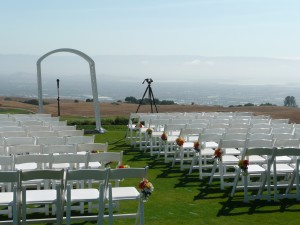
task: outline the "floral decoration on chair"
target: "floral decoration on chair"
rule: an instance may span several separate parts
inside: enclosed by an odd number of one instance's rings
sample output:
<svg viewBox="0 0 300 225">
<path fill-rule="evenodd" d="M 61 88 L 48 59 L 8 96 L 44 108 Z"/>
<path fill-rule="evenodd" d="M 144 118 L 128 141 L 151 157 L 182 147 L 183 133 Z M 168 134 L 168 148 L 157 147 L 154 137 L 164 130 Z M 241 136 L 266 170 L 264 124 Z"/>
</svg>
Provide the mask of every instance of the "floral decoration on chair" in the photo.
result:
<svg viewBox="0 0 300 225">
<path fill-rule="evenodd" d="M 118 168 L 130 168 L 130 166 L 128 165 L 119 165 Z"/>
<path fill-rule="evenodd" d="M 199 141 L 195 141 L 197 142 L 194 142 L 194 148 L 198 153 L 200 150 L 200 145 Z"/>
<path fill-rule="evenodd" d="M 143 128 L 143 124 L 140 122 L 138 125 L 139 128 Z"/>
<path fill-rule="evenodd" d="M 163 132 L 161 136 L 162 141 L 165 143 L 166 143 L 168 137 L 167 136 L 166 132 Z"/>
<path fill-rule="evenodd" d="M 249 161 L 247 160 L 239 160 L 238 165 L 241 170 L 242 174 L 242 175 L 246 176 L 248 173 L 248 169 Z"/>
<path fill-rule="evenodd" d="M 154 187 L 151 182 L 150 182 L 146 179 L 142 179 L 144 180 L 140 181 L 139 186 L 140 191 L 141 189 L 141 196 L 143 200 L 143 201 L 147 201 L 152 193 L 152 192 L 154 189 Z"/>
<path fill-rule="evenodd" d="M 221 148 L 217 148 L 216 150 L 215 148 L 214 154 L 214 158 L 217 159 L 219 160 L 217 161 L 222 161 L 222 156 L 223 152 L 222 152 Z"/>
<path fill-rule="evenodd" d="M 179 136 L 176 140 L 177 145 L 181 147 L 181 145 L 182 147 L 185 141 L 184 138 L 180 137 Z"/>
<path fill-rule="evenodd" d="M 151 137 L 153 130 L 150 128 L 149 127 L 146 131 L 147 135 L 150 137 Z"/>
</svg>

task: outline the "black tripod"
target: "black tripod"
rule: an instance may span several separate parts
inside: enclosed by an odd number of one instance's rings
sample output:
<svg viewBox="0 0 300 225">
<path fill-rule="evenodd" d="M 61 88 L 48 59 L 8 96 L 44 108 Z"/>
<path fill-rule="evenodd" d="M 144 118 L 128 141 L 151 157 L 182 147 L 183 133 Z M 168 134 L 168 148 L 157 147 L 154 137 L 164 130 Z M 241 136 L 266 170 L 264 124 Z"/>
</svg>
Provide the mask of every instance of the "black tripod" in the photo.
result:
<svg viewBox="0 0 300 225">
<path fill-rule="evenodd" d="M 148 85 L 144 93 L 142 98 L 136 111 L 136 113 L 137 113 L 142 103 L 147 92 L 148 90 L 148 97 L 150 101 L 151 109 L 151 113 L 153 113 L 153 105 L 155 106 L 156 112 L 157 114 L 158 112 L 157 107 L 155 101 L 155 100 L 151 86 L 151 83 L 154 81 L 150 78 L 148 78 L 144 80 L 142 84 L 144 84 L 145 80 L 148 84 Z"/>
</svg>

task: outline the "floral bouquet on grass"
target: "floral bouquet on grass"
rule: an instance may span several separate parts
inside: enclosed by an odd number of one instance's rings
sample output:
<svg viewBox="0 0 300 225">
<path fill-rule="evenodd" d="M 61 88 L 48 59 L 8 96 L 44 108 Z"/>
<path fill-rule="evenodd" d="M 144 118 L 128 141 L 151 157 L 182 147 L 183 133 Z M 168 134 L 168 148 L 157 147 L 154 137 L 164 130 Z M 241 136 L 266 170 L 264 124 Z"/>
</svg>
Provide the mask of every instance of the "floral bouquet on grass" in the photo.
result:
<svg viewBox="0 0 300 225">
<path fill-rule="evenodd" d="M 214 154 L 214 158 L 217 159 L 219 160 L 217 161 L 222 161 L 222 156 L 223 152 L 222 152 L 221 148 L 217 148 L 216 150 L 215 148 Z"/>
<path fill-rule="evenodd" d="M 176 142 L 179 147 L 183 146 L 183 145 L 185 141 L 182 137 L 178 137 L 176 140 Z"/>
<path fill-rule="evenodd" d="M 146 131 L 146 133 L 147 133 L 149 137 L 151 137 L 153 130 L 150 128 L 149 127 Z"/>
<path fill-rule="evenodd" d="M 164 131 L 161 136 L 162 141 L 165 143 L 167 142 L 167 138 L 168 138 L 166 133 Z"/>
<path fill-rule="evenodd" d="M 142 201 L 147 201 L 152 193 L 152 192 L 154 189 L 154 187 L 151 182 L 150 182 L 146 179 L 142 179 L 144 180 L 140 181 L 139 186 L 140 191 L 141 189 L 141 198 L 144 200 Z"/>
<path fill-rule="evenodd" d="M 242 172 L 242 175 L 246 176 L 248 173 L 248 169 L 249 161 L 247 160 L 239 160 L 238 165 Z"/>
<path fill-rule="evenodd" d="M 128 165 L 119 165 L 118 168 L 130 168 L 130 166 Z"/>
<path fill-rule="evenodd" d="M 194 148 L 198 153 L 200 150 L 200 145 L 199 141 L 195 141 L 197 142 L 194 142 Z"/>
</svg>

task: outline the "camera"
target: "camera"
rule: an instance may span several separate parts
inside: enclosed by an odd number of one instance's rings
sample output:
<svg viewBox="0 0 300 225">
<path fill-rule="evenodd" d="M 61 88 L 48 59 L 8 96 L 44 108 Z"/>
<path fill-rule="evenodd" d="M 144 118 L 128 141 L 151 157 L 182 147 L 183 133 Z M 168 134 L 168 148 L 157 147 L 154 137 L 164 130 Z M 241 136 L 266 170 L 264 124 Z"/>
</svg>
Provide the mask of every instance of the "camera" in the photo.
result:
<svg viewBox="0 0 300 225">
<path fill-rule="evenodd" d="M 154 81 L 150 78 L 146 78 L 143 82 L 142 84 L 144 84 L 145 80 L 149 85 Z"/>
</svg>

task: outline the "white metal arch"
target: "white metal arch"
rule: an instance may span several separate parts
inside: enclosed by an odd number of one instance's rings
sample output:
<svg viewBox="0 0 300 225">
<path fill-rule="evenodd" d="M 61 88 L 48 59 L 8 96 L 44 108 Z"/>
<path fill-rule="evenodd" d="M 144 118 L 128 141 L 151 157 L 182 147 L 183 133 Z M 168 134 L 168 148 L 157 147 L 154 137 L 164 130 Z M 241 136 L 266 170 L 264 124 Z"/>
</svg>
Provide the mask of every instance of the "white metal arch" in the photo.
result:
<svg viewBox="0 0 300 225">
<path fill-rule="evenodd" d="M 93 97 L 94 108 L 96 123 L 96 130 L 101 133 L 105 132 L 104 131 L 101 127 L 100 109 L 99 104 L 98 95 L 97 82 L 96 77 L 95 64 L 93 60 L 89 56 L 82 52 L 74 49 L 66 48 L 60 48 L 62 49 L 57 49 L 49 52 L 40 57 L 37 61 L 37 72 L 38 92 L 39 112 L 40 113 L 44 112 L 43 111 L 43 106 L 42 87 L 41 66 L 41 62 L 47 57 L 55 53 L 62 52 L 66 52 L 73 53 L 85 59 L 89 64 L 91 80 L 92 89 Z"/>
</svg>

